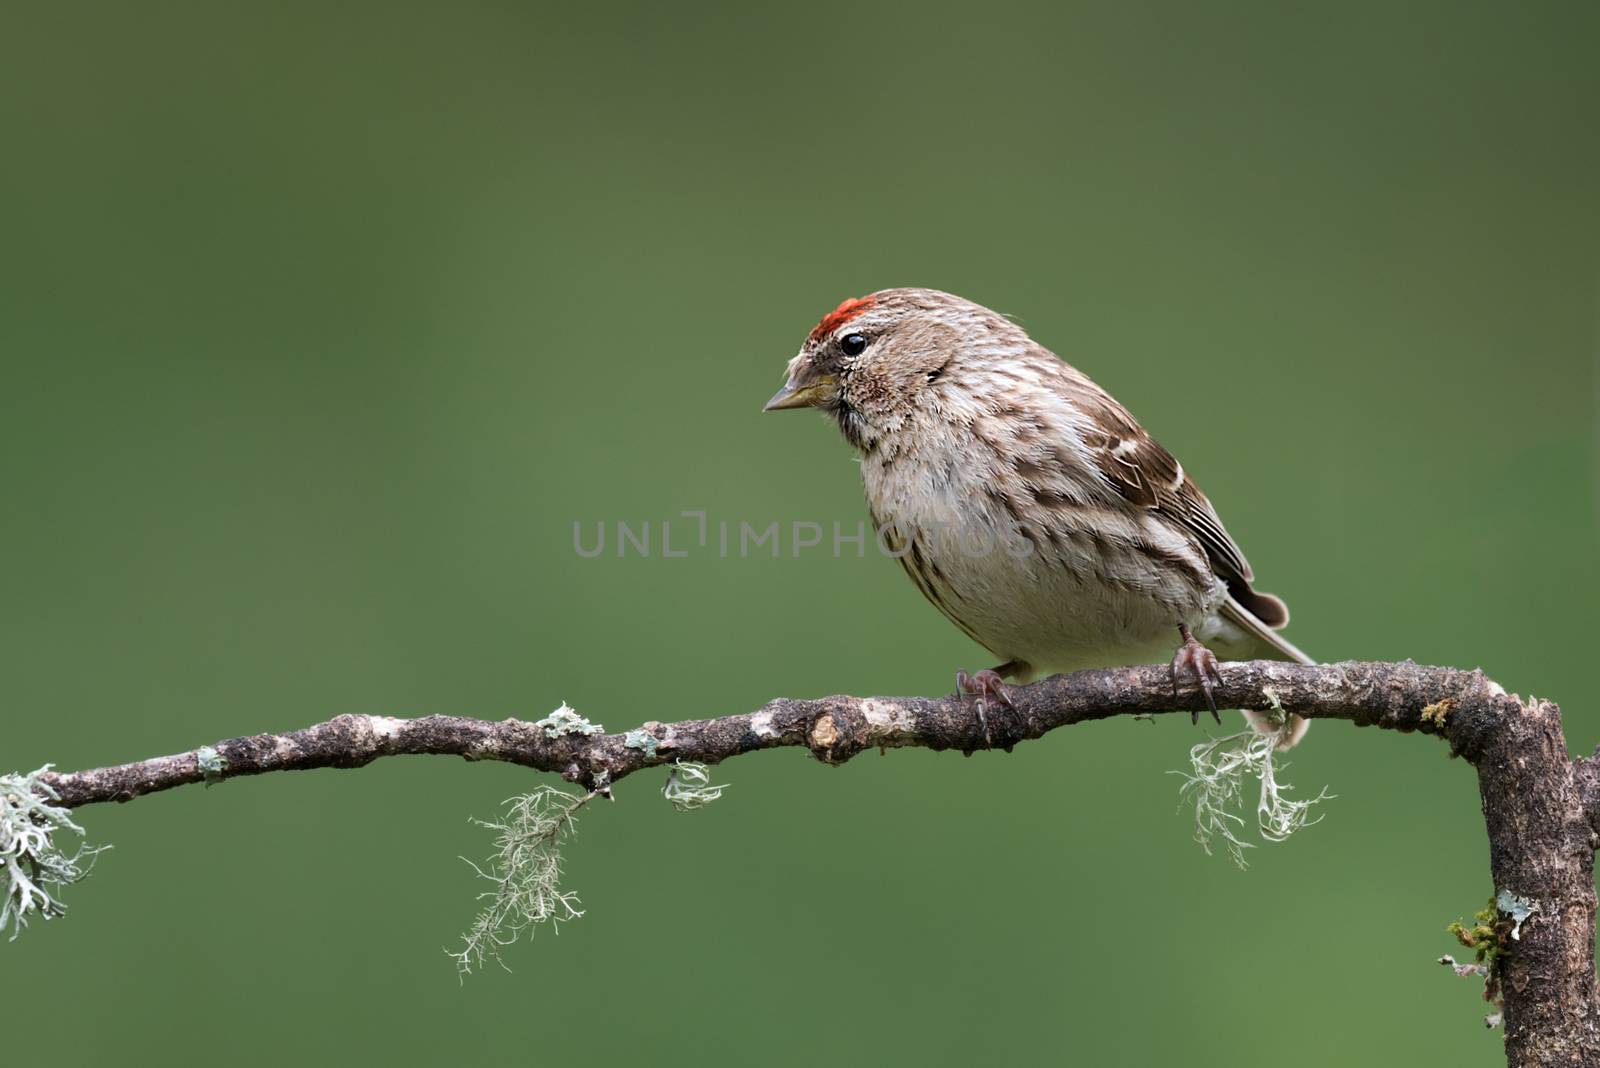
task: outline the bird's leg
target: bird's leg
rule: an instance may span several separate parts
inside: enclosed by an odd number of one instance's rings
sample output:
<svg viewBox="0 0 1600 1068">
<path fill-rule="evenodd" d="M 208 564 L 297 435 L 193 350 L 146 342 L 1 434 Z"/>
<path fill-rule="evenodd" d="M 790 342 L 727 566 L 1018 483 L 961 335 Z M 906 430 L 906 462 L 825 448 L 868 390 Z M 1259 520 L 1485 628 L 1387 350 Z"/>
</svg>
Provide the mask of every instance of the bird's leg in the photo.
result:
<svg viewBox="0 0 1600 1068">
<path fill-rule="evenodd" d="M 957 695 L 975 697 L 974 709 L 984 736 L 986 746 L 992 746 L 986 711 L 986 701 L 991 698 L 1008 708 L 1014 707 L 1003 683 L 1003 674 L 1017 669 L 1017 662 L 1009 661 L 992 669 L 979 670 L 976 674 L 969 676 L 964 669 L 958 669 L 956 677 Z"/>
<path fill-rule="evenodd" d="M 1193 636 L 1188 626 L 1180 622 L 1178 627 L 1182 640 L 1171 663 L 1172 678 L 1175 698 L 1181 686 L 1180 677 L 1185 672 L 1192 673 L 1202 690 L 1214 719 L 1220 726 L 1220 719 L 1214 697 L 1214 681 L 1221 682 L 1217 657 Z M 1191 712 L 1192 723 L 1198 723 L 1198 712 Z"/>
</svg>

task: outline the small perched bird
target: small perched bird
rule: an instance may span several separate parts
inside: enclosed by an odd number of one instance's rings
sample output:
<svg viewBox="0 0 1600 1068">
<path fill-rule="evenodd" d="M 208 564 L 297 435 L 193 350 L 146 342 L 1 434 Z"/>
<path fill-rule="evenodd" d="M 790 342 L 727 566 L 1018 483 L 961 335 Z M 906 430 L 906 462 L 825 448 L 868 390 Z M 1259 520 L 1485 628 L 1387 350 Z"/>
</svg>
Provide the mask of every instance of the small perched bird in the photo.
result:
<svg viewBox="0 0 1600 1068">
<path fill-rule="evenodd" d="M 1213 647 L 1230 659 L 1267 658 L 1313 662 L 1275 632 L 1289 621 L 1284 602 L 1252 588 L 1253 572 L 1210 503 L 1181 465 L 1110 395 L 1002 315 L 949 293 L 900 287 L 845 301 L 819 321 L 787 368 L 787 381 L 764 409 L 821 408 L 859 452 L 867 502 L 881 546 L 893 553 L 928 601 L 1002 662 L 973 676 L 957 672 L 958 692 L 977 696 L 980 719 L 985 698 L 1009 703 L 1002 678 L 1024 682 L 1041 675 L 1093 667 L 1160 662 L 1179 638 L 1172 666 L 1175 690 L 1187 674 L 1200 685 L 1215 716 Z M 1302 737 L 1308 722 L 1292 715 L 1279 745 L 1287 749 Z M 1272 730 L 1264 715 L 1245 712 L 1258 731 Z"/>
</svg>

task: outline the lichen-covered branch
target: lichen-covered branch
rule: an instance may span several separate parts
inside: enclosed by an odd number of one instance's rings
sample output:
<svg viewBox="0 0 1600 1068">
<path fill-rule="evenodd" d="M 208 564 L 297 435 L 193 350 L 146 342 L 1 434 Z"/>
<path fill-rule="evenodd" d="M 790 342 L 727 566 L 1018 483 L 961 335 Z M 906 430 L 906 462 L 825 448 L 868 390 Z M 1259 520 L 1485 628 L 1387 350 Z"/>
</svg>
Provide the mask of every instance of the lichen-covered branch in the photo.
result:
<svg viewBox="0 0 1600 1068">
<path fill-rule="evenodd" d="M 1261 711 L 1287 710 L 1302 716 L 1435 735 L 1478 770 L 1496 893 L 1532 906 L 1494 961 L 1494 978 L 1505 999 L 1506 1050 L 1512 1065 L 1600 1064 L 1600 1009 L 1596 1006 L 1594 852 L 1600 821 L 1600 767 L 1593 758 L 1570 760 L 1555 705 L 1510 697 L 1480 673 L 1412 664 L 1351 662 L 1318 666 L 1251 662 L 1223 664 L 1215 695 L 1220 706 Z M 824 763 L 839 764 L 870 748 L 914 746 L 943 750 L 1005 749 L 1063 726 L 1120 715 L 1200 711 L 1205 705 L 1197 690 L 1174 691 L 1169 668 L 1148 666 L 1082 671 L 1011 690 L 1012 709 L 990 705 L 981 724 L 969 698 L 845 697 L 773 700 L 754 712 L 644 726 L 609 735 L 565 708 L 539 722 L 435 716 L 412 719 L 350 714 L 299 730 L 230 739 L 184 753 L 111 767 L 40 776 L 64 808 L 130 799 L 172 787 L 276 771 L 362 766 L 380 757 L 408 754 L 456 755 L 471 760 L 501 760 L 557 774 L 601 794 L 634 772 L 662 765 L 713 764 L 759 748 L 804 747 Z"/>
<path fill-rule="evenodd" d="M 988 747 L 969 698 L 867 697 L 836 696 L 813 699 L 777 698 L 753 712 L 669 723 L 649 723 L 626 733 L 591 733 L 593 726 L 563 710 L 544 721 L 487 720 L 440 715 L 409 719 L 349 714 L 300 730 L 227 739 L 193 751 L 122 765 L 47 776 L 66 807 L 129 799 L 173 787 L 277 771 L 360 767 L 380 757 L 410 754 L 456 755 L 469 760 L 500 760 L 555 773 L 586 788 L 616 782 L 641 769 L 684 761 L 714 764 L 745 752 L 778 747 L 806 747 L 826 763 L 838 764 L 869 748 L 914 746 L 970 752 Z M 1263 661 L 1223 664 L 1216 699 L 1225 707 L 1268 711 L 1280 704 L 1306 717 L 1347 719 L 1362 725 L 1439 734 L 1466 756 L 1476 752 L 1499 719 L 1519 708 L 1478 672 L 1404 664 L 1355 662 L 1315 667 Z M 1197 690 L 1175 693 L 1167 667 L 1145 666 L 1084 671 L 1009 690 L 1015 707 L 987 709 L 992 747 L 1005 749 L 1063 726 L 1120 715 L 1200 711 L 1206 706 Z"/>
</svg>

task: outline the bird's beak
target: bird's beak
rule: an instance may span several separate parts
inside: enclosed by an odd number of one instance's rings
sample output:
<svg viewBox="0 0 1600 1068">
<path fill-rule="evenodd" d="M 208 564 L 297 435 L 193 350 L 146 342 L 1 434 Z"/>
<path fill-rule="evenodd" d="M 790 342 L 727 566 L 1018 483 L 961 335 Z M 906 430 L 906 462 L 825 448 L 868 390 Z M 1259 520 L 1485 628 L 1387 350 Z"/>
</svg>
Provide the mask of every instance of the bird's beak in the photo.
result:
<svg viewBox="0 0 1600 1068">
<path fill-rule="evenodd" d="M 770 411 L 820 406 L 829 402 L 836 393 L 836 380 L 834 376 L 810 374 L 808 369 L 796 373 L 764 406 L 763 411 Z"/>
</svg>

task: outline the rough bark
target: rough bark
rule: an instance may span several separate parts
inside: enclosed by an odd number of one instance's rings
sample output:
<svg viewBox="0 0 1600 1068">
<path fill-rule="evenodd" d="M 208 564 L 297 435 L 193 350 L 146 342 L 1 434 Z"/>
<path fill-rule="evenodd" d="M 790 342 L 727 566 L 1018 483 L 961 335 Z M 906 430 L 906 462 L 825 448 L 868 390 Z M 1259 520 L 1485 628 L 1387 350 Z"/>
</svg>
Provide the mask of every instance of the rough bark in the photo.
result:
<svg viewBox="0 0 1600 1068">
<path fill-rule="evenodd" d="M 1495 890 L 1536 905 L 1513 939 L 1506 921 L 1496 967 L 1505 1002 L 1505 1046 L 1510 1065 L 1600 1065 L 1600 1008 L 1596 1007 L 1594 850 L 1600 838 L 1600 757 L 1569 760 L 1558 708 L 1547 702 L 1522 703 L 1479 673 L 1404 663 L 1346 663 L 1318 666 L 1252 662 L 1223 664 L 1216 696 L 1220 706 L 1262 711 L 1278 706 L 1307 717 L 1437 735 L 1478 771 Z M 66 806 L 126 800 L 174 786 L 281 770 L 362 766 L 381 756 L 440 754 L 513 762 L 602 791 L 634 772 L 680 760 L 714 763 L 757 749 L 804 746 L 825 763 L 837 764 L 872 748 L 911 746 L 972 751 L 990 746 L 1005 749 L 1059 727 L 1124 714 L 1200 711 L 1204 700 L 1192 688 L 1176 694 L 1165 666 L 1089 670 L 1010 690 L 1014 708 L 987 707 L 987 740 L 970 698 L 829 697 L 811 700 L 775 699 L 752 713 L 645 726 L 617 734 L 556 734 L 535 723 L 433 715 L 413 720 L 351 714 L 296 731 L 230 739 L 196 751 L 117 766 L 50 776 Z"/>
</svg>

